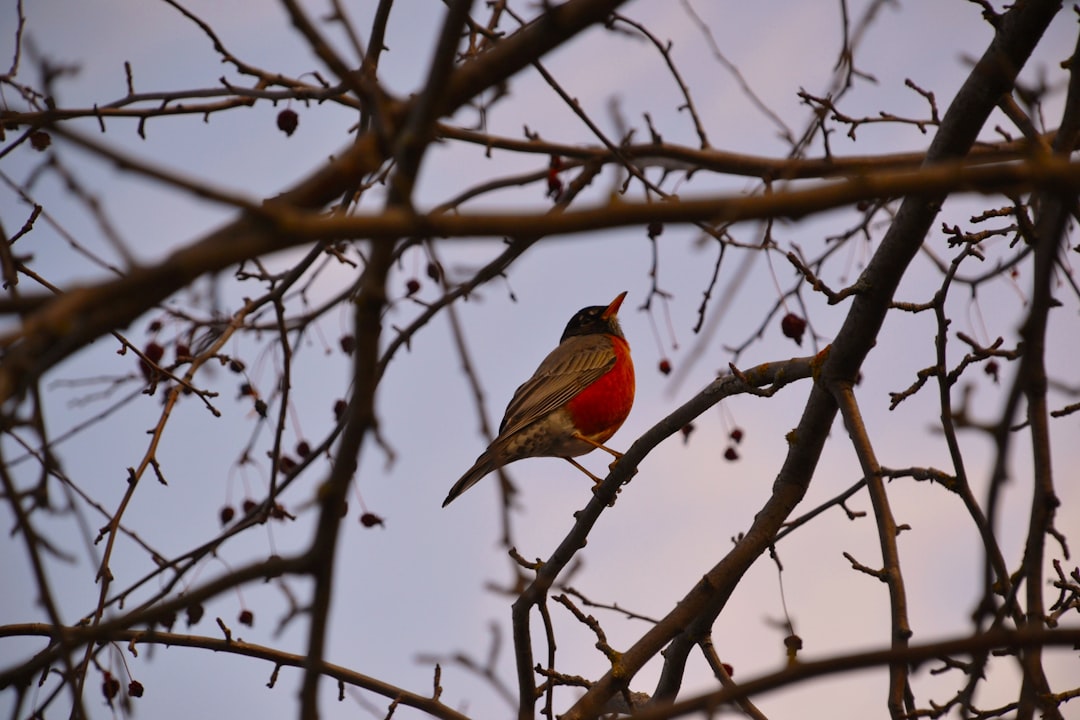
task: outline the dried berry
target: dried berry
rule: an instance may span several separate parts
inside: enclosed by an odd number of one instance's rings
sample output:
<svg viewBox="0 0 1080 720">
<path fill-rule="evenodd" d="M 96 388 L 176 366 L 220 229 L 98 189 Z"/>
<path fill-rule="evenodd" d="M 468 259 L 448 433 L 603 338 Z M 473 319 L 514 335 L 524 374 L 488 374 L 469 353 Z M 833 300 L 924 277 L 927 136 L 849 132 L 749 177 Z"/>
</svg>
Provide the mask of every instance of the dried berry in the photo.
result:
<svg viewBox="0 0 1080 720">
<path fill-rule="evenodd" d="M 406 287 L 407 295 L 412 295 L 419 291 L 421 287 L 419 280 L 415 278 L 410 278 L 406 283 Z"/>
<path fill-rule="evenodd" d="M 219 512 L 220 521 L 223 526 L 228 524 L 235 518 L 235 509 L 231 506 L 226 505 L 221 508 Z"/>
<path fill-rule="evenodd" d="M 195 603 L 185 608 L 187 625 L 190 627 L 198 623 L 202 618 L 204 616 L 205 610 L 201 603 Z"/>
<path fill-rule="evenodd" d="M 143 350 L 143 354 L 146 358 L 140 358 L 140 369 L 146 380 L 149 381 L 157 375 L 158 371 L 156 365 L 162 358 L 164 354 L 164 347 L 156 342 L 152 341 L 147 344 Z"/>
<path fill-rule="evenodd" d="M 550 156 L 549 167 L 547 175 L 547 196 L 552 198 L 557 201 L 563 193 L 563 183 L 559 175 L 562 168 L 562 164 L 561 157 L 554 154 Z"/>
<path fill-rule="evenodd" d="M 734 428 L 729 434 L 730 439 L 737 444 L 739 444 L 743 438 L 744 434 L 743 430 L 740 428 Z"/>
<path fill-rule="evenodd" d="M 684 443 L 688 443 L 691 433 L 695 430 L 695 426 L 691 423 L 688 423 L 681 428 Z"/>
<path fill-rule="evenodd" d="M 346 355 L 352 355 L 356 347 L 356 341 L 354 336 L 350 334 L 342 336 L 339 341 L 341 349 Z"/>
<path fill-rule="evenodd" d="M 440 264 L 432 261 L 427 264 L 426 273 L 429 278 L 437 282 L 441 280 L 443 273 L 442 268 Z"/>
<path fill-rule="evenodd" d="M 670 361 L 667 357 L 660 360 L 658 368 L 661 373 L 665 375 L 669 375 L 672 370 L 672 366 Z"/>
<path fill-rule="evenodd" d="M 360 522 L 363 526 L 368 528 L 376 526 L 384 526 L 384 520 L 379 516 L 369 512 L 364 512 L 360 517 Z"/>
<path fill-rule="evenodd" d="M 340 420 L 344 415 L 347 410 L 348 406 L 347 401 L 340 399 L 335 402 L 333 408 L 333 412 L 336 419 Z"/>
<path fill-rule="evenodd" d="M 647 234 L 650 239 L 654 239 L 662 234 L 664 229 L 663 223 L 655 221 L 648 224 L 647 229 Z"/>
<path fill-rule="evenodd" d="M 130 680 L 128 687 L 128 694 L 130 697 L 139 698 L 143 696 L 144 692 L 144 687 L 138 680 Z"/>
<path fill-rule="evenodd" d="M 238 623 L 248 626 L 253 626 L 254 617 L 252 611 L 245 609 L 240 612 L 238 619 Z"/>
<path fill-rule="evenodd" d="M 782 318 L 781 325 L 781 329 L 785 337 L 795 340 L 796 343 L 801 346 L 802 338 L 806 328 L 806 320 L 793 313 L 788 313 Z"/>
<path fill-rule="evenodd" d="M 107 702 L 111 705 L 111 700 L 116 697 L 120 689 L 120 682 L 109 672 L 105 670 L 102 683 L 102 692 Z"/>
<path fill-rule="evenodd" d="M 232 372 L 237 373 L 242 373 L 245 369 L 245 365 L 242 360 L 232 358 L 229 362 L 229 368 Z"/>
<path fill-rule="evenodd" d="M 734 446 L 729 446 L 725 451 L 724 458 L 729 461 L 733 461 L 738 460 L 739 456 L 737 451 Z"/>
<path fill-rule="evenodd" d="M 175 353 L 177 362 L 189 361 L 193 357 L 189 346 L 185 343 L 177 343 L 175 347 Z"/>
<path fill-rule="evenodd" d="M 288 473 L 297 467 L 297 462 L 289 456 L 285 455 L 279 456 L 278 467 L 281 472 Z"/>
<path fill-rule="evenodd" d="M 999 366 L 995 359 L 991 359 L 984 365 L 984 373 L 991 377 L 995 383 L 999 383 Z"/>
<path fill-rule="evenodd" d="M 258 507 L 258 503 L 254 499 L 248 498 L 243 501 L 242 506 L 243 512 L 246 514 L 250 514 Z"/>
<path fill-rule="evenodd" d="M 255 400 L 254 407 L 255 410 L 258 415 L 263 418 L 266 418 L 268 414 L 268 406 L 266 402 L 260 398 Z"/>
<path fill-rule="evenodd" d="M 291 109 L 287 108 L 279 112 L 277 119 L 277 127 L 288 136 L 292 135 L 298 127 L 298 116 L 296 112 Z"/>
<path fill-rule="evenodd" d="M 158 621 L 159 624 L 167 630 L 171 631 L 171 630 L 175 624 L 177 617 L 175 612 L 170 612 L 161 617 Z"/>
<path fill-rule="evenodd" d="M 51 144 L 51 136 L 45 131 L 38 130 L 30 134 L 29 139 L 32 148 L 37 151 L 42 152 L 46 150 Z"/>
<path fill-rule="evenodd" d="M 302 458 L 306 458 L 311 452 L 311 447 L 307 441 L 300 441 L 296 447 L 296 453 Z"/>
</svg>

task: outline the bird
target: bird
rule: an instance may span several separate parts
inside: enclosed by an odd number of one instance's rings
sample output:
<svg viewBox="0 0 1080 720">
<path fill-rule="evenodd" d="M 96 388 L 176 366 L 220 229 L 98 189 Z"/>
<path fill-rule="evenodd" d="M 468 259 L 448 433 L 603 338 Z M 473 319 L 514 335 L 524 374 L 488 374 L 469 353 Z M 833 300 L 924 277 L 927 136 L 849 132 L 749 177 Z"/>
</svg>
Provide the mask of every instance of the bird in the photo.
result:
<svg viewBox="0 0 1080 720">
<path fill-rule="evenodd" d="M 623 455 L 603 445 L 620 428 L 631 410 L 635 393 L 635 375 L 629 347 L 617 318 L 618 311 L 626 295 L 625 290 L 607 305 L 583 308 L 569 320 L 557 346 L 540 364 L 530 379 L 518 387 L 507 407 L 496 438 L 452 487 L 442 505 L 447 505 L 494 470 L 517 460 L 533 457 L 562 457 L 591 477 L 596 484 L 601 481 L 573 459 L 599 448 L 615 456 L 612 465 Z"/>
</svg>

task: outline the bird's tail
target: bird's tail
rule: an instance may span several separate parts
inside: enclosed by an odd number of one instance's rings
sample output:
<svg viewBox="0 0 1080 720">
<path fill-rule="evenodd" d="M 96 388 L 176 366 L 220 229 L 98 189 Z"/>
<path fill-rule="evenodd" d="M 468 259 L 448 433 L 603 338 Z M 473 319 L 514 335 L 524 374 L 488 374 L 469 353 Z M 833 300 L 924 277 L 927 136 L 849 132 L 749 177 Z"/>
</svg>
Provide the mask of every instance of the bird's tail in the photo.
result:
<svg viewBox="0 0 1080 720">
<path fill-rule="evenodd" d="M 443 508 L 474 485 L 481 479 L 495 469 L 496 464 L 489 452 L 485 451 L 477 460 L 473 466 L 453 485 L 442 505 Z"/>
</svg>

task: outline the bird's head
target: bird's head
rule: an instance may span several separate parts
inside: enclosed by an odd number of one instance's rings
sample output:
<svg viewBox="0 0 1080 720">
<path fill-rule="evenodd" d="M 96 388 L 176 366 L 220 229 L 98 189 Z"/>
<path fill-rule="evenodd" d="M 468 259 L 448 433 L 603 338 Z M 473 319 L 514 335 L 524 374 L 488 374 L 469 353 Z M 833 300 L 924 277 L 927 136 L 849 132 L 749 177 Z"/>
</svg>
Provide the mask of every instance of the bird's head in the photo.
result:
<svg viewBox="0 0 1080 720">
<path fill-rule="evenodd" d="M 620 306 L 627 293 L 623 291 L 608 306 L 597 306 L 587 307 L 577 312 L 568 323 L 560 339 L 560 343 L 573 336 L 605 333 L 623 337 L 622 330 L 617 318 L 617 313 Z"/>
</svg>

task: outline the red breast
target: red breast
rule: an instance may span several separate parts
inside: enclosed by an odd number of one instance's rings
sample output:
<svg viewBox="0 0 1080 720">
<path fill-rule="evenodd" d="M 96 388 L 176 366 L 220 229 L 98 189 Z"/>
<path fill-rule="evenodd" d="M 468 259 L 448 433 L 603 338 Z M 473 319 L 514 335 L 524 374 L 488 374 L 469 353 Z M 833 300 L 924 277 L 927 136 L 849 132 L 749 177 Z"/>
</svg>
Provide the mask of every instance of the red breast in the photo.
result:
<svg viewBox="0 0 1080 720">
<path fill-rule="evenodd" d="M 608 333 L 616 363 L 609 371 L 579 393 L 566 404 L 566 408 L 576 429 L 583 435 L 598 443 L 604 443 L 620 428 L 630 412 L 635 397 L 635 377 L 628 344 L 624 338 Z"/>
</svg>

